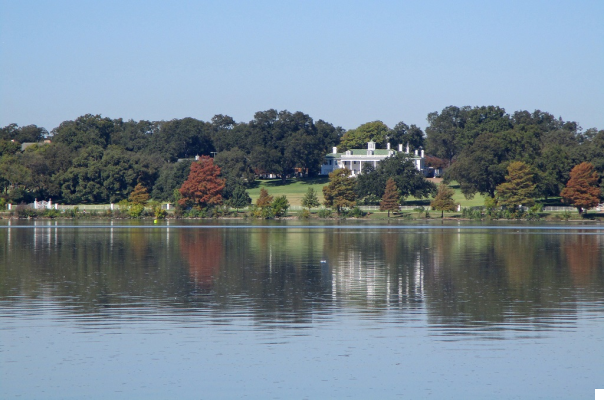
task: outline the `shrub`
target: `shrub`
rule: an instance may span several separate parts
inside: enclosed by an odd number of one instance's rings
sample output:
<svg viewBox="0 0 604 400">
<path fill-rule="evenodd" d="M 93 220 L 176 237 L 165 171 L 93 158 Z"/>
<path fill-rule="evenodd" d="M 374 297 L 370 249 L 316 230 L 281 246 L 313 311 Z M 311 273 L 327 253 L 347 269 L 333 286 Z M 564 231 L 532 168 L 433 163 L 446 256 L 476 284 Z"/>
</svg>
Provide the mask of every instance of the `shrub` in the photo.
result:
<svg viewBox="0 0 604 400">
<path fill-rule="evenodd" d="M 42 216 L 53 219 L 58 217 L 62 214 L 58 211 L 60 210 L 52 209 L 46 209 L 42 214 Z"/>
<path fill-rule="evenodd" d="M 482 208 L 480 207 L 474 207 L 470 208 L 463 208 L 462 211 L 462 218 L 470 219 L 474 219 L 481 220 L 483 217 Z"/>
<path fill-rule="evenodd" d="M 306 220 L 310 219 L 310 213 L 307 209 L 303 209 L 297 213 L 297 218 L 301 220 Z"/>
<path fill-rule="evenodd" d="M 429 210 L 426 208 L 422 206 L 420 206 L 413 209 L 418 213 L 418 217 L 421 218 L 430 218 Z"/>
<path fill-rule="evenodd" d="M 140 218 L 143 213 L 144 209 L 144 207 L 142 204 L 134 203 L 135 204 L 131 204 L 128 210 L 128 215 L 132 218 Z"/>
<path fill-rule="evenodd" d="M 318 217 L 321 218 L 330 218 L 332 215 L 332 211 L 329 209 L 325 208 L 318 210 Z"/>
<path fill-rule="evenodd" d="M 353 209 L 348 212 L 348 216 L 356 218 L 360 218 L 365 217 L 367 213 L 363 211 L 358 207 L 354 207 Z"/>
<path fill-rule="evenodd" d="M 79 211 L 79 207 L 76 206 L 76 207 L 69 209 L 68 215 L 73 218 L 79 218 L 80 214 Z"/>
<path fill-rule="evenodd" d="M 37 211 L 31 208 L 24 204 L 19 204 L 15 209 L 18 218 L 28 219 L 29 218 L 36 218 L 38 215 Z"/>
</svg>

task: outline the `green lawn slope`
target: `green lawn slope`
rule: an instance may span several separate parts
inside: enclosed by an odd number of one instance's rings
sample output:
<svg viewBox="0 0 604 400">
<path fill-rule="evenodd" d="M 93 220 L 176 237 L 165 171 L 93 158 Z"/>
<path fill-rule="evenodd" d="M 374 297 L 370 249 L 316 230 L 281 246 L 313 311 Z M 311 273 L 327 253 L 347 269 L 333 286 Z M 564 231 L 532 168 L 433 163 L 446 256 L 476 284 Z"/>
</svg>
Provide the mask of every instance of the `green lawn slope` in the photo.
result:
<svg viewBox="0 0 604 400">
<path fill-rule="evenodd" d="M 256 180 L 254 188 L 248 189 L 248 193 L 252 199 L 253 204 L 259 196 L 260 188 L 265 188 L 271 196 L 277 196 L 285 195 L 289 201 L 291 205 L 300 206 L 303 197 L 309 187 L 313 187 L 321 203 L 324 201 L 322 189 L 329 181 L 328 177 L 317 177 L 313 178 L 296 178 L 288 179 L 284 185 L 280 179 Z M 484 197 L 479 194 L 475 195 L 473 199 L 467 200 L 462 194 L 458 184 L 454 182 L 449 186 L 455 190 L 454 201 L 465 207 L 480 206 L 484 205 Z M 418 205 L 429 206 L 430 199 L 418 199 L 410 197 L 405 200 L 405 205 Z"/>
</svg>

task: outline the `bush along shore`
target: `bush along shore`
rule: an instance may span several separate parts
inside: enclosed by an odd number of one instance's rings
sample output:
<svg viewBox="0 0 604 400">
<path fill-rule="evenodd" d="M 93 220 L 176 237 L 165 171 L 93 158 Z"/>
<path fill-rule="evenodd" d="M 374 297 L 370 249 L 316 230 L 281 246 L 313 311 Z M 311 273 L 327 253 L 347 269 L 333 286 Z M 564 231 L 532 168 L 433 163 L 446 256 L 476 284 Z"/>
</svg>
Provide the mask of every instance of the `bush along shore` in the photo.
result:
<svg viewBox="0 0 604 400">
<path fill-rule="evenodd" d="M 347 219 L 396 221 L 417 220 L 502 221 L 531 221 L 556 222 L 571 221 L 600 222 L 604 221 L 604 212 L 589 212 L 580 214 L 576 211 L 565 210 L 555 211 L 545 211 L 539 206 L 528 209 L 512 209 L 477 207 L 465 207 L 458 211 L 441 212 L 427 207 L 421 206 L 390 212 L 364 206 L 340 209 L 340 213 L 329 208 L 322 208 L 278 207 L 280 208 L 252 206 L 242 209 L 235 209 L 225 206 L 221 206 L 204 209 L 193 208 L 186 210 L 179 208 L 168 210 L 158 207 L 133 205 L 103 210 L 88 209 L 84 206 L 60 210 L 56 209 L 46 209 L 36 210 L 24 205 L 14 207 L 11 211 L 0 212 L 0 219 L 31 220 L 143 220 L 151 221 L 172 220 L 236 219 L 249 220 L 339 220 Z"/>
</svg>

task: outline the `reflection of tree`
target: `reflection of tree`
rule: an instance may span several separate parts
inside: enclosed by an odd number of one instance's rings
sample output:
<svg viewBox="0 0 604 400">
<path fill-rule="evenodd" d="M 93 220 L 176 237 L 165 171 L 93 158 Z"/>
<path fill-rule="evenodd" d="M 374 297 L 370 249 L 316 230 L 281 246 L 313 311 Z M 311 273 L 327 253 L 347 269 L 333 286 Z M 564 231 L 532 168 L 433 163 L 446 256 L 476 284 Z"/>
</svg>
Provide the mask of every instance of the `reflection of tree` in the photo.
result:
<svg viewBox="0 0 604 400">
<path fill-rule="evenodd" d="M 219 314 L 223 307 L 240 307 L 260 321 L 311 321 L 316 314 L 352 308 L 378 314 L 386 312 L 404 314 L 418 309 L 427 316 L 429 323 L 450 327 L 505 322 L 537 320 L 547 314 L 559 315 L 561 305 L 570 310 L 578 292 L 572 285 L 588 287 L 598 294 L 604 286 L 602 268 L 601 236 L 581 234 L 558 235 L 512 231 L 383 229 L 378 231 L 350 227 L 340 229 L 171 229 L 56 230 L 45 227 L 34 230 L 24 229 L 0 231 L 0 250 L 5 262 L 0 264 L 0 300 L 18 301 L 19 296 L 34 297 L 43 293 L 68 303 L 74 299 L 83 308 L 102 311 L 107 305 L 122 304 L 128 301 L 169 304 L 175 299 L 174 307 L 195 307 L 211 298 L 213 309 Z M 191 288 L 191 281 L 199 288 L 212 290 L 199 298 Z"/>
<path fill-rule="evenodd" d="M 203 289 L 208 289 L 212 288 L 215 279 L 220 269 L 220 264 L 223 254 L 223 247 L 222 234 L 221 230 L 180 230 L 180 247 L 182 258 L 188 262 L 189 266 L 189 272 L 196 285 Z"/>
<path fill-rule="evenodd" d="M 539 248 L 540 243 L 535 241 L 536 236 L 528 234 L 513 234 L 513 235 L 500 236 L 500 240 L 496 241 L 496 248 L 497 252 L 503 259 L 507 275 L 507 279 L 510 287 L 519 290 L 530 287 L 533 273 L 533 269 L 537 264 L 533 257 L 535 248 Z"/>
<path fill-rule="evenodd" d="M 565 242 L 564 249 L 568 263 L 570 273 L 572 277 L 573 281 L 576 286 L 586 286 L 590 284 L 597 270 L 603 263 L 600 254 L 600 245 L 598 242 L 598 236 L 586 234 L 577 234 Z"/>
</svg>

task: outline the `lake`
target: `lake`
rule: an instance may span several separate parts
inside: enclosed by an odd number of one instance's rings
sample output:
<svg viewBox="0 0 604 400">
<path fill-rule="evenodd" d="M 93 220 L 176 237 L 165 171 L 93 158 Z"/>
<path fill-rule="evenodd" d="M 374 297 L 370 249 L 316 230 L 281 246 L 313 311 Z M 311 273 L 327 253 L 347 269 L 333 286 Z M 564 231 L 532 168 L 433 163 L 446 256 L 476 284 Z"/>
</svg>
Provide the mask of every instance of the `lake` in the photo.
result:
<svg viewBox="0 0 604 400">
<path fill-rule="evenodd" d="M 534 225 L 522 223 L 487 224 L 448 222 L 371 225 L 367 222 L 283 223 L 209 222 L 206 226 L 176 221 L 147 224 L 142 222 L 48 221 L 26 222 L 0 220 L 0 399 L 328 399 L 417 398 L 452 399 L 592 399 L 596 388 L 604 388 L 604 227 L 599 225 Z"/>
</svg>

